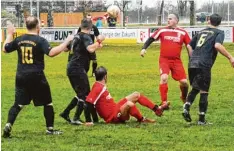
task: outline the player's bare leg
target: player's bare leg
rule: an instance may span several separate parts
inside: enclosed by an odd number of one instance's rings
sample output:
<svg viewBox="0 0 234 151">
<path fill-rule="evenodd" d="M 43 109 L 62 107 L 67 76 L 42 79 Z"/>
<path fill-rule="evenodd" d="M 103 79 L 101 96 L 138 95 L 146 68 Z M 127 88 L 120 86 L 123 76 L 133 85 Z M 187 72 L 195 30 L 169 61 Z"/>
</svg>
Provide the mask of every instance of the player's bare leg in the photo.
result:
<svg viewBox="0 0 234 151">
<path fill-rule="evenodd" d="M 186 102 L 186 98 L 188 93 L 188 86 L 189 88 L 188 84 L 187 79 L 183 79 L 179 81 L 180 85 L 181 94 L 180 98 L 183 102 L 184 104 Z"/>
<path fill-rule="evenodd" d="M 169 107 L 170 101 L 169 103 L 167 99 L 168 87 L 168 83 L 167 85 L 168 81 L 168 74 L 162 74 L 160 77 L 160 83 L 159 88 L 161 99 L 161 107 L 165 110 L 169 109 Z"/>
<path fill-rule="evenodd" d="M 160 107 L 159 107 L 153 103 L 153 102 L 143 95 L 138 92 L 135 92 L 131 94 L 126 97 L 127 101 L 136 104 L 137 102 L 143 106 L 144 106 L 155 112 L 155 113 L 157 116 L 161 116 L 163 112 L 163 109 Z"/>
</svg>

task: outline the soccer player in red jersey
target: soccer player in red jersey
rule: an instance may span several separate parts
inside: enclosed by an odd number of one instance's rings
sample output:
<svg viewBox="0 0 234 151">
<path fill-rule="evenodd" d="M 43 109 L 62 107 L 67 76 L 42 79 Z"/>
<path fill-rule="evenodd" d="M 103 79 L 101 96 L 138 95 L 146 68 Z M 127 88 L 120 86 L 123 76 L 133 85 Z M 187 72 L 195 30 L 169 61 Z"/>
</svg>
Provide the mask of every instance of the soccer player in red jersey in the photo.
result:
<svg viewBox="0 0 234 151">
<path fill-rule="evenodd" d="M 188 85 L 186 77 L 186 75 L 181 59 L 181 52 L 183 44 L 185 44 L 188 51 L 189 57 L 191 54 L 191 52 L 187 47 L 190 41 L 190 38 L 187 32 L 183 29 L 177 27 L 177 26 L 179 19 L 178 15 L 174 14 L 170 14 L 168 17 L 168 26 L 163 28 L 161 28 L 154 32 L 154 33 L 145 43 L 140 54 L 143 58 L 144 56 L 147 48 L 152 42 L 156 40 L 160 40 L 161 41 L 160 50 L 159 65 L 160 71 L 160 82 L 159 89 L 162 103 L 166 108 L 164 109 L 169 109 L 169 104 L 167 96 L 168 90 L 168 76 L 171 71 L 172 78 L 180 83 L 181 94 L 180 99 L 185 103 L 188 91 Z"/>
<path fill-rule="evenodd" d="M 122 123 L 130 119 L 130 115 L 136 118 L 138 122 L 150 123 L 154 123 L 156 121 L 155 120 L 144 118 L 138 109 L 135 104 L 138 102 L 140 104 L 148 108 L 154 112 L 157 116 L 161 116 L 163 112 L 163 111 L 162 107 L 159 107 L 153 103 L 146 97 L 138 92 L 135 92 L 127 96 L 121 100 L 117 103 L 115 103 L 113 98 L 111 96 L 106 86 L 107 78 L 107 71 L 104 66 L 99 66 L 101 67 L 98 67 L 95 73 L 96 81 L 93 86 L 91 91 L 87 97 L 86 99 L 87 103 L 87 107 L 90 112 L 95 108 L 100 117 L 104 119 L 106 123 Z M 92 122 L 90 118 L 90 121 L 85 121 L 88 123 L 85 125 L 92 125 Z"/>
</svg>

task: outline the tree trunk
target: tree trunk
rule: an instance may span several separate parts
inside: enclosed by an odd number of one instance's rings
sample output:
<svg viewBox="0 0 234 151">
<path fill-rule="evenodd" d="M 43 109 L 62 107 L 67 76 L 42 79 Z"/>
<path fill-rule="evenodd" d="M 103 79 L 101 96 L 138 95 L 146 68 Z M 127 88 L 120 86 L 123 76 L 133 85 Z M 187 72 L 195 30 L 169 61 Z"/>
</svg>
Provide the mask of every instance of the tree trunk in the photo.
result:
<svg viewBox="0 0 234 151">
<path fill-rule="evenodd" d="M 139 16 L 139 22 L 141 25 L 142 21 L 142 0 L 140 1 L 140 5 Z"/>
<path fill-rule="evenodd" d="M 162 24 L 162 16 L 164 4 L 164 0 L 162 0 L 161 4 L 160 11 L 158 18 L 158 25 L 161 26 Z"/>
<path fill-rule="evenodd" d="M 190 24 L 191 26 L 195 25 L 195 10 L 194 1 L 190 1 Z"/>
<path fill-rule="evenodd" d="M 49 6 L 47 18 L 47 26 L 49 27 L 53 27 L 53 17 L 52 13 L 53 13 L 52 3 L 50 0 Z"/>
</svg>

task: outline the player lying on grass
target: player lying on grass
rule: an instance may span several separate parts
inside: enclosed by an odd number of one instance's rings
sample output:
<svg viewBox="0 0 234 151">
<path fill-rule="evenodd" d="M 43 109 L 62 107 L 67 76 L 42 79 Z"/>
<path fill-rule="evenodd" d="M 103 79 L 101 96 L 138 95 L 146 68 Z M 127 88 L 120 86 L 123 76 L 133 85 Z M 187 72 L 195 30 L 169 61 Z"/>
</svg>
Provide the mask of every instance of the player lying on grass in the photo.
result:
<svg viewBox="0 0 234 151">
<path fill-rule="evenodd" d="M 48 83 L 44 73 L 44 56 L 45 54 L 51 57 L 54 57 L 62 52 L 67 50 L 67 46 L 74 37 L 70 35 L 63 43 L 56 47 L 52 48 L 49 44 L 47 40 L 42 37 L 38 35 L 40 28 L 38 18 L 30 16 L 26 20 L 27 33 L 13 40 L 13 36 L 15 28 L 12 25 L 8 27 L 7 31 L 8 31 L 7 37 L 3 45 L 3 50 L 6 54 L 12 52 L 16 50 L 18 53 L 18 61 L 16 77 L 15 99 L 13 106 L 9 110 L 7 122 L 4 129 L 3 137 L 10 137 L 12 127 L 19 113 L 25 105 L 29 105 L 32 99 L 35 106 L 44 106 L 44 115 L 46 123 L 47 130 L 46 131 L 47 134 L 61 134 L 62 132 L 53 128 L 54 124 L 54 111 L 51 94 L 49 83 Z"/>
<path fill-rule="evenodd" d="M 188 48 L 193 50 L 191 57 L 189 61 L 189 78 L 192 89 L 189 93 L 186 103 L 184 105 L 184 109 L 182 114 L 184 118 L 188 123 L 192 121 L 189 111 L 191 106 L 195 99 L 197 94 L 200 93 L 199 110 L 199 116 L 198 125 L 202 125 L 206 124 L 205 115 L 207 111 L 208 105 L 208 95 L 211 79 L 211 69 L 216 59 L 217 53 L 219 52 L 227 58 L 230 62 L 233 68 L 234 66 L 234 59 L 230 53 L 226 50 L 222 44 L 224 40 L 224 32 L 216 28 L 221 24 L 222 17 L 217 14 L 212 14 L 208 21 L 209 27 L 199 32 L 191 41 Z"/>
<path fill-rule="evenodd" d="M 102 67 L 98 67 L 95 73 L 96 81 L 93 86 L 91 91 L 87 97 L 86 99 L 87 103 L 87 107 L 90 112 L 95 109 L 97 109 L 96 110 L 100 117 L 104 119 L 106 123 L 122 123 L 128 120 L 129 120 L 130 116 L 132 116 L 136 118 L 138 122 L 149 123 L 153 123 L 156 121 L 155 120 L 144 118 L 138 109 L 135 104 L 138 102 L 140 104 L 148 108 L 154 112 L 157 116 L 161 116 L 163 114 L 163 110 L 161 106 L 160 107 L 156 105 L 146 97 L 138 92 L 135 92 L 124 98 L 117 103 L 115 103 L 113 98 L 111 96 L 106 86 L 107 80 L 107 71 L 105 67 L 101 66 Z M 91 121 L 90 117 L 87 122 L 87 123 L 91 122 Z"/>
</svg>

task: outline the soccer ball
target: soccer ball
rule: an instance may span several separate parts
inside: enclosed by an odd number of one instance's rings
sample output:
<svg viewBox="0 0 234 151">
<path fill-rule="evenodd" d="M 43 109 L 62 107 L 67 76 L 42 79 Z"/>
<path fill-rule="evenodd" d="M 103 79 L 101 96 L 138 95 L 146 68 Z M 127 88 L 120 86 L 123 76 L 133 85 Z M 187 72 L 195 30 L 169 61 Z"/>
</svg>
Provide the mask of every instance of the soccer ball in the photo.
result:
<svg viewBox="0 0 234 151">
<path fill-rule="evenodd" d="M 107 12 L 110 17 L 117 18 L 118 16 L 119 14 L 120 16 L 120 11 L 119 7 L 115 5 L 112 5 L 108 7 Z"/>
</svg>

